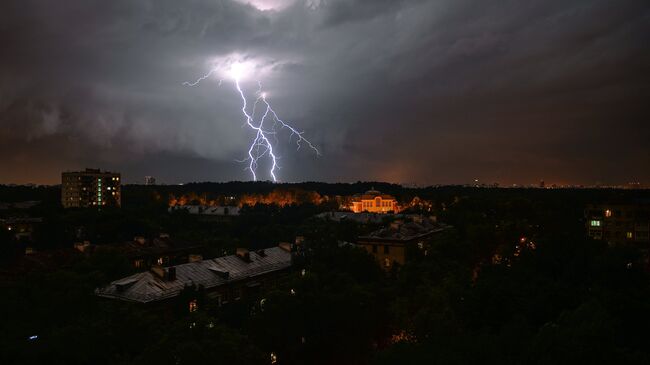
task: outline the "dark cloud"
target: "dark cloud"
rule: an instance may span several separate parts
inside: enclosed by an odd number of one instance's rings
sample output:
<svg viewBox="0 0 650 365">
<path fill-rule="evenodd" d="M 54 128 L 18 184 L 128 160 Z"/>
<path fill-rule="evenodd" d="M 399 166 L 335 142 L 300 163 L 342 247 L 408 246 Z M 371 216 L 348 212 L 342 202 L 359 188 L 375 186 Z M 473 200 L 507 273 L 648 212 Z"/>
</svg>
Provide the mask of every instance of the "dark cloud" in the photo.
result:
<svg viewBox="0 0 650 365">
<path fill-rule="evenodd" d="M 503 1 L 498 3 L 461 0 L 372 1 L 368 0 L 302 0 L 84 1 L 51 2 L 22 0 L 0 4 L 0 127 L 0 152 L 4 158 L 0 182 L 57 182 L 59 170 L 92 166 L 122 170 L 127 181 L 140 181 L 142 175 L 155 175 L 167 182 L 248 179 L 237 159 L 244 158 L 249 132 L 242 128 L 239 100 L 226 80 L 220 87 L 216 77 L 191 89 L 180 84 L 206 73 L 212 61 L 235 54 L 257 63 L 264 72 L 262 80 L 277 110 L 321 148 L 323 157 L 315 157 L 306 150 L 295 151 L 293 143 L 279 143 L 281 179 L 343 181 L 366 179 L 428 183 L 455 183 L 473 180 L 528 183 L 540 180 L 580 183 L 650 181 L 650 109 L 647 105 L 650 81 L 650 8 L 645 1 Z M 253 93 L 255 82 L 242 85 Z"/>
</svg>

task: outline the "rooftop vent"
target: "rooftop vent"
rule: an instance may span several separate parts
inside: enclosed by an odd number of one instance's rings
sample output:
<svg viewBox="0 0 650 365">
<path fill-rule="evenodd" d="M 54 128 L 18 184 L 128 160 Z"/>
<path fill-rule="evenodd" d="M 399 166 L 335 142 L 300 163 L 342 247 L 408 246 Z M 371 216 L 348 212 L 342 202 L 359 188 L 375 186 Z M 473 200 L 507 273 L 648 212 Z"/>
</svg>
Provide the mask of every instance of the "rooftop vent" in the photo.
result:
<svg viewBox="0 0 650 365">
<path fill-rule="evenodd" d="M 241 259 L 246 262 L 251 262 L 249 250 L 244 248 L 237 248 L 236 251 L 236 255 Z"/>
<path fill-rule="evenodd" d="M 176 269 L 175 267 L 163 268 L 162 266 L 156 265 L 151 268 L 151 271 L 157 276 L 162 279 L 166 281 L 172 281 L 176 280 Z"/>
<path fill-rule="evenodd" d="M 285 242 L 283 242 L 279 244 L 279 247 L 288 252 L 292 252 L 293 248 L 293 245 L 291 243 Z"/>
<path fill-rule="evenodd" d="M 229 277 L 229 272 L 216 267 L 209 267 L 208 269 L 219 276 L 223 279 L 228 279 Z"/>
</svg>

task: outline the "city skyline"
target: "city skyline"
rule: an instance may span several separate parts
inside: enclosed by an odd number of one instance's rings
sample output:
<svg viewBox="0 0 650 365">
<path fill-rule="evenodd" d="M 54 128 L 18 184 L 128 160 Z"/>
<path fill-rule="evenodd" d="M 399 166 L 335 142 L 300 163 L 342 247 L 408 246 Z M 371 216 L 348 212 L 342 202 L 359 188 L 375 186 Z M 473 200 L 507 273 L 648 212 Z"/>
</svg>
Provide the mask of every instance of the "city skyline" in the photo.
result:
<svg viewBox="0 0 650 365">
<path fill-rule="evenodd" d="M 9 3 L 0 14 L 4 30 L 0 36 L 5 51 L 0 63 L 0 153 L 4 156 L 0 184 L 58 184 L 61 172 L 89 167 L 122 172 L 125 183 L 142 183 L 145 176 L 155 176 L 158 182 L 170 184 L 205 181 L 242 181 L 251 179 L 242 163 L 251 133 L 244 128 L 239 97 L 215 76 L 190 89 L 181 84 L 211 70 L 218 61 L 235 57 L 251 64 L 253 77 L 242 81 L 242 89 L 254 94 L 259 79 L 275 108 L 319 148 L 321 157 L 296 149 L 284 135 L 277 145 L 280 182 L 319 181 L 333 182 L 382 181 L 423 185 L 481 183 L 536 185 L 543 179 L 547 185 L 624 185 L 630 182 L 650 183 L 650 134 L 648 96 L 650 50 L 645 41 L 650 34 L 649 10 L 643 1 L 582 1 L 488 4 L 465 1 L 324 1 L 276 0 L 272 1 L 198 0 L 187 3 L 71 2 L 56 7 L 37 1 Z"/>
</svg>

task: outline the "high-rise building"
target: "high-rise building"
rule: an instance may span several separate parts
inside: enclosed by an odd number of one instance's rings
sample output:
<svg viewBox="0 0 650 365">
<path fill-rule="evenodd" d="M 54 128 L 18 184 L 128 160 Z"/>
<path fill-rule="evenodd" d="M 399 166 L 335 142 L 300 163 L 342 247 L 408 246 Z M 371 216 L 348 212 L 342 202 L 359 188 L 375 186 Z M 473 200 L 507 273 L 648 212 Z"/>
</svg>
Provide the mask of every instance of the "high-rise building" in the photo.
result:
<svg viewBox="0 0 650 365">
<path fill-rule="evenodd" d="M 644 202 L 633 204 L 596 204 L 588 205 L 585 210 L 585 214 L 586 228 L 588 236 L 597 240 L 604 240 L 611 244 L 640 243 L 648 243 L 650 240 L 650 204 Z"/>
<path fill-rule="evenodd" d="M 68 208 L 79 207 L 83 208 L 90 207 L 121 207 L 121 178 L 119 173 L 109 172 L 103 172 L 98 169 L 91 169 L 87 168 L 83 171 L 75 172 L 62 172 L 61 200 L 64 208 Z"/>
<path fill-rule="evenodd" d="M 144 179 L 144 184 L 147 185 L 156 185 L 156 181 L 155 177 L 151 176 L 145 176 Z"/>
</svg>

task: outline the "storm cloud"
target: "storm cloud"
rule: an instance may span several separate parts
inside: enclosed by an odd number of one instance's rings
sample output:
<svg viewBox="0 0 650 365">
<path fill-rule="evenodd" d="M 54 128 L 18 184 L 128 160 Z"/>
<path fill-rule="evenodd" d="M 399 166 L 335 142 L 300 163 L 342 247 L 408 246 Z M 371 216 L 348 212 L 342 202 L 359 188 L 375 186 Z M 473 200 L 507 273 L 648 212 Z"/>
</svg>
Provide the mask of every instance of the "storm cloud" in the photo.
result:
<svg viewBox="0 0 650 365">
<path fill-rule="evenodd" d="M 3 157 L 0 183 L 16 182 L 57 183 L 61 170 L 94 167 L 122 171 L 127 182 L 140 182 L 143 175 L 154 175 L 164 182 L 248 180 L 242 163 L 251 131 L 242 127 L 240 100 L 229 81 L 213 77 L 192 88 L 181 84 L 207 73 L 218 59 L 235 56 L 259 65 L 259 77 L 276 109 L 322 150 L 321 158 L 304 149 L 297 151 L 288 134 L 278 136 L 282 181 L 322 180 L 327 181 L 381 180 L 394 182 L 463 183 L 474 179 L 505 184 L 538 182 L 575 183 L 650 181 L 650 46 L 650 8 L 646 1 L 582 0 L 553 1 L 379 0 L 318 0 L 64 1 L 9 1 L 0 4 L 0 153 Z M 252 78 L 241 85 L 252 94 L 258 86 Z"/>
</svg>

